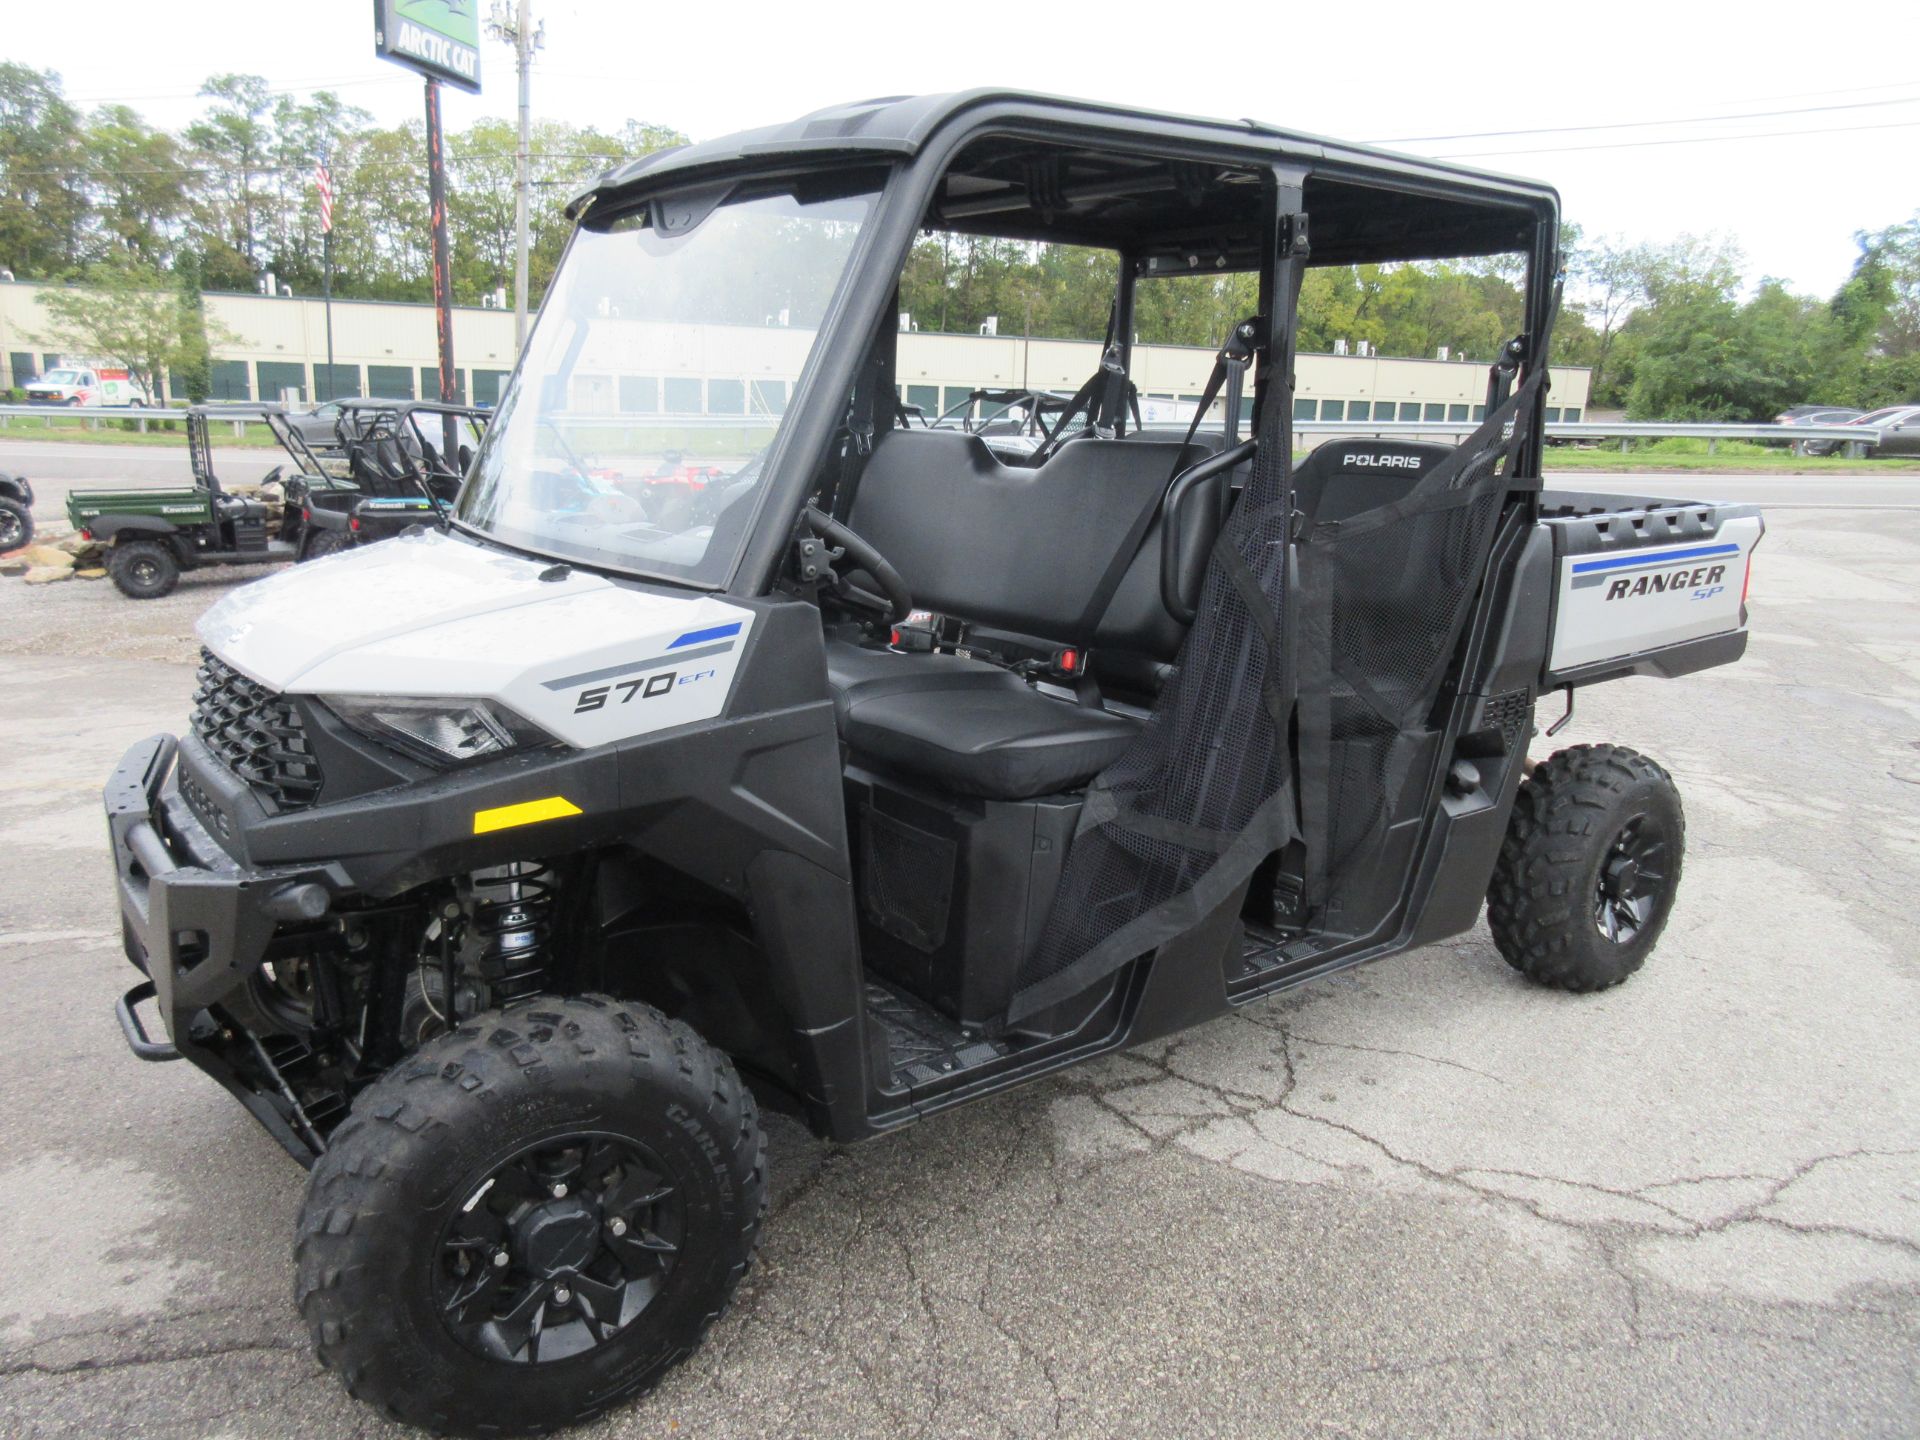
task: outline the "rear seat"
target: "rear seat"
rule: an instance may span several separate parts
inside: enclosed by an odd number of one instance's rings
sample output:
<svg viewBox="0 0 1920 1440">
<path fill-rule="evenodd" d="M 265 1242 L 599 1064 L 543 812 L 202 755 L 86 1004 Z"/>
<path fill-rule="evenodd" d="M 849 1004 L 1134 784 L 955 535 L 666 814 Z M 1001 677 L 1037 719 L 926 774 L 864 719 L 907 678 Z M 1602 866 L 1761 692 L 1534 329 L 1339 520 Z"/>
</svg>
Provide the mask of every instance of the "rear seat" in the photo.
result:
<svg viewBox="0 0 1920 1440">
<path fill-rule="evenodd" d="M 1160 601 L 1160 504 L 1174 472 L 1206 456 L 1206 447 L 1175 442 L 1072 440 L 1038 469 L 1003 466 L 977 437 L 956 432 L 896 430 L 880 438 L 864 472 L 847 522 L 898 568 L 919 605 L 1063 646 L 1108 648 L 1155 664 L 1174 658 L 1185 631 Z M 1012 801 L 1079 788 L 1118 757 L 1138 731 L 1139 720 L 1046 695 L 1000 667 L 952 656 L 892 652 L 835 640 L 828 643 L 828 669 L 843 737 L 855 759 L 931 781 L 957 794 Z M 1192 493 L 1182 527 L 1183 549 L 1205 563 L 1222 506 L 1223 475 Z"/>
</svg>

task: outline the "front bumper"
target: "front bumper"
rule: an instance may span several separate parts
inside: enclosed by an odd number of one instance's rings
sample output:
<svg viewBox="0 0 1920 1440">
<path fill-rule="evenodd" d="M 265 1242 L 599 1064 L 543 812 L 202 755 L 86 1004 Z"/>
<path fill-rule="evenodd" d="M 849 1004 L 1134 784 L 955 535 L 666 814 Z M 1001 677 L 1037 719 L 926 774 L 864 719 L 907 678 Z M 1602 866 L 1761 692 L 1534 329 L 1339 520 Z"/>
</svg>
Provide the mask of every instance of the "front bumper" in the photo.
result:
<svg viewBox="0 0 1920 1440">
<path fill-rule="evenodd" d="M 312 918 L 328 904 L 338 879 L 325 866 L 269 870 L 243 866 L 226 854 L 189 810 L 179 793 L 174 770 L 177 742 L 166 734 L 138 742 L 123 757 L 104 790 L 127 958 L 148 977 L 120 1001 L 116 1012 L 131 1049 L 143 1060 L 185 1058 L 218 1080 L 295 1156 L 310 1164 L 318 1137 L 303 1133 L 298 1110 L 261 1081 L 276 1069 L 259 1036 L 231 1023 L 215 1008 L 238 998 L 258 971 L 280 922 Z M 171 1045 L 152 1038 L 138 1019 L 138 1005 L 153 1000 Z"/>
</svg>

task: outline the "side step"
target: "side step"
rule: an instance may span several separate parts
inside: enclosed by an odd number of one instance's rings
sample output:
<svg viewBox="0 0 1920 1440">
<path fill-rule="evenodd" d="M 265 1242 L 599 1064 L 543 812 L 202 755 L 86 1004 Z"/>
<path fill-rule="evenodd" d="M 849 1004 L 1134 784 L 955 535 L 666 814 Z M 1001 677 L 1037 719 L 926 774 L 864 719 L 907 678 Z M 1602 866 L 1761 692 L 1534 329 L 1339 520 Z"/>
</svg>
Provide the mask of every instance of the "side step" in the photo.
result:
<svg viewBox="0 0 1920 1440">
<path fill-rule="evenodd" d="M 886 1044 L 891 1087 L 916 1089 L 1010 1054 L 1009 1045 L 970 1034 L 931 1005 L 870 979 L 865 986 L 866 1010 L 869 1023 Z"/>
</svg>

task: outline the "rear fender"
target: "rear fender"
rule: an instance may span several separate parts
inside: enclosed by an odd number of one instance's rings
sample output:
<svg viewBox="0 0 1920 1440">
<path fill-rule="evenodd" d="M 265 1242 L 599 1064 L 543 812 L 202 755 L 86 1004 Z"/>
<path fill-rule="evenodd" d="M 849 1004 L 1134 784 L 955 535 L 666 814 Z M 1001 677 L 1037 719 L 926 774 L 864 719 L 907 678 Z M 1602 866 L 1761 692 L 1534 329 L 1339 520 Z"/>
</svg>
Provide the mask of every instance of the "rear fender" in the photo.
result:
<svg viewBox="0 0 1920 1440">
<path fill-rule="evenodd" d="M 130 540 L 160 540 L 170 544 L 184 565 L 187 558 L 179 537 L 179 528 L 160 517 L 129 515 L 98 517 L 87 524 L 86 529 L 94 538 L 111 546 Z"/>
</svg>

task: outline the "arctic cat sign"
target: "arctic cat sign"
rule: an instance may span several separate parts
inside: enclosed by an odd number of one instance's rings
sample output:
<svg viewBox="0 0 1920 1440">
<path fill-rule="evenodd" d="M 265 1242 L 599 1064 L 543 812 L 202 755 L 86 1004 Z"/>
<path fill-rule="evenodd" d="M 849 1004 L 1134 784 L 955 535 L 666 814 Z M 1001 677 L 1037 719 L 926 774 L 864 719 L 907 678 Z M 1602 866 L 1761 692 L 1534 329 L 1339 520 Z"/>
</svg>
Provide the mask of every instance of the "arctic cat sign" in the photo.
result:
<svg viewBox="0 0 1920 1440">
<path fill-rule="evenodd" d="M 469 91 L 477 93 L 480 87 L 478 0 L 375 0 L 377 54 Z"/>
</svg>

